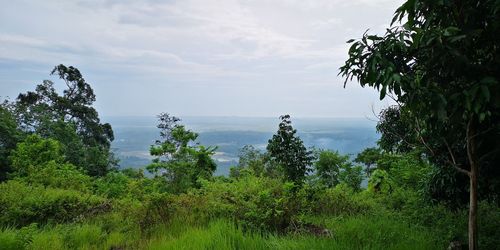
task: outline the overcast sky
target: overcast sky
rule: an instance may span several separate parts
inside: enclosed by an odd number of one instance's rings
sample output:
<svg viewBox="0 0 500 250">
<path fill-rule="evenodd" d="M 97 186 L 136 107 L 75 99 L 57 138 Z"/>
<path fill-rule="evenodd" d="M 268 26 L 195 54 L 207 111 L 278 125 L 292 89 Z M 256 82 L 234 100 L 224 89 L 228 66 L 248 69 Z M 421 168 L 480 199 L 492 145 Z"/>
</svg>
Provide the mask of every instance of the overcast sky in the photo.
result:
<svg viewBox="0 0 500 250">
<path fill-rule="evenodd" d="M 372 33 L 382 34 L 388 26 L 394 12 L 401 2 L 396 0 L 264 0 L 260 1 L 240 0 L 167 0 L 131 1 L 119 0 L 97 1 L 46 1 L 0 0 L 0 98 L 15 97 L 21 92 L 32 90 L 45 79 L 53 79 L 61 88 L 63 84 L 48 75 L 53 67 L 60 63 L 77 67 L 94 89 L 97 96 L 96 108 L 104 116 L 139 115 L 154 115 L 165 111 L 180 116 L 277 116 L 288 113 L 296 117 L 361 117 L 372 116 L 372 106 L 376 109 L 388 105 L 388 101 L 379 101 L 377 92 L 371 89 L 363 89 L 355 82 L 344 88 L 337 71 L 347 57 L 347 39 L 360 37 L 367 28 Z"/>
</svg>

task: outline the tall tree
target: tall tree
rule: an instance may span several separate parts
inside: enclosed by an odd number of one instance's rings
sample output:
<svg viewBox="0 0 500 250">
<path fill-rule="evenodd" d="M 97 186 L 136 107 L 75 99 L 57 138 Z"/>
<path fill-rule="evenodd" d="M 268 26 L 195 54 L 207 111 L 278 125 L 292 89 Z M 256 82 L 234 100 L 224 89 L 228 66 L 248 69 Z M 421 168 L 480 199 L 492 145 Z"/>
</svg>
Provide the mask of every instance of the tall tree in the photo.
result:
<svg viewBox="0 0 500 250">
<path fill-rule="evenodd" d="M 198 179 L 209 179 L 215 171 L 217 166 L 211 157 L 215 153 L 216 147 L 206 147 L 201 145 L 195 144 L 198 134 L 188 129 L 179 123 L 181 119 L 163 112 L 158 117 L 160 122 L 157 126 L 160 130 L 160 137 L 150 149 L 150 154 L 155 157 L 150 165 L 147 166 L 147 170 L 154 174 L 158 178 L 165 178 L 169 186 L 170 191 L 174 193 L 182 193 L 193 187 L 198 187 Z"/>
<path fill-rule="evenodd" d="M 281 121 L 277 132 L 268 142 L 267 149 L 272 159 L 276 161 L 283 169 L 286 178 L 290 181 L 300 184 L 302 183 L 307 173 L 312 170 L 310 168 L 313 159 L 312 152 L 306 149 L 301 139 L 296 135 L 297 131 L 291 126 L 291 120 L 289 115 L 280 116 Z"/>
<path fill-rule="evenodd" d="M 0 182 L 6 179 L 8 173 L 11 169 L 11 165 L 8 159 L 11 151 L 15 149 L 16 145 L 20 140 L 22 134 L 19 130 L 16 122 L 13 116 L 8 109 L 0 105 Z"/>
<path fill-rule="evenodd" d="M 370 176 L 373 171 L 373 167 L 377 162 L 381 156 L 381 151 L 379 148 L 371 147 L 372 148 L 367 148 L 358 154 L 354 160 L 355 162 L 364 164 L 365 166 L 365 172 L 368 177 L 370 177 Z"/>
<path fill-rule="evenodd" d="M 377 132 L 381 134 L 378 144 L 380 148 L 388 152 L 394 152 L 401 153 L 408 152 L 415 148 L 417 144 L 415 131 L 411 128 L 411 119 L 404 108 L 397 105 L 393 105 L 381 111 L 378 117 L 378 122 L 376 126 Z"/>
<path fill-rule="evenodd" d="M 342 155 L 337 151 L 323 150 L 319 152 L 317 160 L 314 164 L 316 174 L 319 178 L 320 182 L 328 187 L 333 187 L 341 183 L 343 183 L 350 187 L 357 192 L 360 188 L 360 185 L 362 181 L 362 170 L 361 166 L 354 166 L 350 159 L 348 155 Z"/>
<path fill-rule="evenodd" d="M 478 176 L 482 168 L 486 168 L 499 162 L 500 108 L 500 71 L 498 70 L 500 49 L 497 36 L 500 32 L 500 1 L 492 0 L 466 0 L 462 1 L 454 0 L 441 1 L 429 0 L 407 0 L 395 13 L 390 29 L 382 36 L 364 34 L 361 39 L 353 43 L 349 50 L 349 58 L 340 70 L 346 81 L 356 78 L 362 86 L 369 86 L 380 90 L 380 99 L 384 98 L 388 93 L 394 96 L 394 99 L 410 111 L 414 127 L 420 142 L 431 158 L 445 158 L 447 165 L 468 176 L 470 193 L 469 204 L 469 249 L 477 249 L 477 218 Z M 466 162 L 457 161 L 457 155 L 463 153 L 467 154 Z M 445 156 L 438 152 L 446 152 Z"/>
<path fill-rule="evenodd" d="M 92 88 L 85 80 L 78 69 L 71 66 L 67 67 L 61 64 L 55 67 L 51 73 L 64 81 L 66 87 L 62 95 L 58 94 L 52 81 L 46 80 L 41 84 L 37 86 L 34 92 L 30 91 L 19 95 L 16 102 L 12 106 L 20 127 L 27 132 L 33 132 L 46 137 L 54 138 L 63 144 L 66 157 L 72 163 L 85 169 L 90 175 L 97 176 L 104 175 L 117 164 L 110 149 L 111 141 L 115 138 L 110 124 L 106 123 L 101 123 L 97 112 L 92 106 L 96 98 Z"/>
</svg>

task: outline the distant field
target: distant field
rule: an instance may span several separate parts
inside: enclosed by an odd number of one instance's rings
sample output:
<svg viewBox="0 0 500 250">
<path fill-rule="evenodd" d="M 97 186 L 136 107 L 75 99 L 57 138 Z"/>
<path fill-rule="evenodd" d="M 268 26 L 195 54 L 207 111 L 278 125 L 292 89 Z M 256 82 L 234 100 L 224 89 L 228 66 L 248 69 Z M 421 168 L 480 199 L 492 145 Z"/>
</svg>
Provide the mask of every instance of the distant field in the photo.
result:
<svg viewBox="0 0 500 250">
<path fill-rule="evenodd" d="M 246 145 L 253 145 L 257 148 L 264 150 L 268 141 L 276 131 L 279 122 L 278 118 L 254 118 L 232 117 L 186 117 L 182 121 L 187 127 L 200 134 L 198 140 L 203 145 L 218 146 L 217 153 L 213 156 L 219 166 L 215 175 L 228 175 L 229 167 L 237 164 L 239 150 Z M 293 124 L 306 146 L 327 149 L 338 150 L 342 153 L 351 154 L 356 154 L 366 147 L 374 146 L 378 137 L 375 131 L 375 123 L 366 118 L 292 118 Z M 115 134 L 115 140 L 112 146 L 120 160 L 120 167 L 142 167 L 150 162 L 149 148 L 159 136 L 159 132 L 156 126 L 156 117 L 107 117 L 103 120 L 112 124 Z"/>
</svg>

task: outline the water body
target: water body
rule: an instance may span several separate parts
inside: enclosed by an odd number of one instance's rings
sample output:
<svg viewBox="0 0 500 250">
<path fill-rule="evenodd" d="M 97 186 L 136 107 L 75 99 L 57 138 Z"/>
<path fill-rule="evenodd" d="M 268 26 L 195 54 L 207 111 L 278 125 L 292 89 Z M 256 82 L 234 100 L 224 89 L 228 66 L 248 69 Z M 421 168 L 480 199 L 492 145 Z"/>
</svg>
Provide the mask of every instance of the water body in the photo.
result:
<svg viewBox="0 0 500 250">
<path fill-rule="evenodd" d="M 228 175 L 229 167 L 237 164 L 239 150 L 246 145 L 251 145 L 264 151 L 268 141 L 277 130 L 280 120 L 275 118 L 225 117 L 186 117 L 180 122 L 199 134 L 198 141 L 202 145 L 218 147 L 216 153 L 213 157 L 218 165 L 216 175 Z M 292 124 L 307 147 L 313 147 L 325 149 L 337 150 L 341 153 L 355 155 L 365 148 L 375 146 L 379 136 L 375 130 L 375 122 L 365 118 L 292 118 Z M 103 120 L 112 124 L 115 135 L 115 141 L 111 144 L 120 161 L 120 167 L 124 168 L 129 167 L 138 168 L 143 167 L 151 162 L 149 154 L 149 148 L 159 136 L 159 131 L 156 127 L 157 121 L 156 117 L 105 117 Z"/>
</svg>

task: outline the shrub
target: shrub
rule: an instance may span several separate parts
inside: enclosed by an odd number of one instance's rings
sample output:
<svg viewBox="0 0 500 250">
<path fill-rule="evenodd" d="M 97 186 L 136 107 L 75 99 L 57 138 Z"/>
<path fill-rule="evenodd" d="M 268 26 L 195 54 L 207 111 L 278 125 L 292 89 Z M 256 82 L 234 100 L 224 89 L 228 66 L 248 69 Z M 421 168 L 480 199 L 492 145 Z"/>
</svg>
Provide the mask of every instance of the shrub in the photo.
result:
<svg viewBox="0 0 500 250">
<path fill-rule="evenodd" d="M 333 188 L 315 190 L 314 199 L 311 203 L 313 212 L 317 214 L 332 215 L 337 216 L 346 215 L 367 214 L 371 212 L 375 209 L 375 202 L 367 196 L 356 192 L 346 185 L 341 184 Z"/>
<path fill-rule="evenodd" d="M 376 169 L 371 176 L 368 182 L 368 190 L 371 192 L 385 194 L 391 193 L 395 186 L 393 182 L 386 171 L 381 169 Z"/>
<path fill-rule="evenodd" d="M 247 229 L 280 232 L 284 232 L 291 229 L 293 225 L 300 221 L 300 216 L 308 211 L 307 199 L 308 193 L 304 191 L 305 187 L 301 188 L 295 184 L 291 183 L 283 183 L 279 180 L 264 177 L 246 176 L 228 183 L 223 181 L 207 182 L 202 182 L 202 188 L 189 194 L 203 201 L 206 206 L 203 210 L 204 216 L 209 218 L 218 217 L 222 217 L 231 218 Z"/>
<path fill-rule="evenodd" d="M 39 167 L 38 168 L 30 167 L 29 173 L 26 177 L 17 178 L 20 180 L 30 184 L 40 184 L 47 187 L 76 190 L 84 192 L 88 192 L 90 190 L 91 182 L 91 178 L 78 169 L 74 165 L 67 163 L 57 163 L 54 161 L 50 161 Z"/>
<path fill-rule="evenodd" d="M 83 193 L 73 190 L 46 188 L 39 186 L 29 186 L 21 182 L 15 181 L 9 181 L 0 184 L 0 224 L 5 225 L 10 225 L 21 226 L 36 222 L 37 223 L 63 222 L 74 221 L 95 207 L 103 203 L 103 199 L 92 195 Z"/>
<path fill-rule="evenodd" d="M 120 198 L 125 197 L 128 193 L 128 185 L 132 181 L 128 176 L 123 173 L 117 172 L 111 172 L 104 176 L 100 178 L 95 181 L 95 189 L 96 193 L 105 196 L 109 198 Z"/>
<path fill-rule="evenodd" d="M 22 142 L 18 144 L 16 148 L 11 154 L 9 158 L 11 162 L 14 171 L 14 176 L 24 176 L 29 174 L 28 169 L 30 167 L 34 167 L 45 164 L 50 161 L 54 161 L 60 163 L 64 161 L 64 158 L 62 154 L 60 142 L 52 139 L 43 139 L 38 135 L 34 134 L 29 136 Z"/>
</svg>

